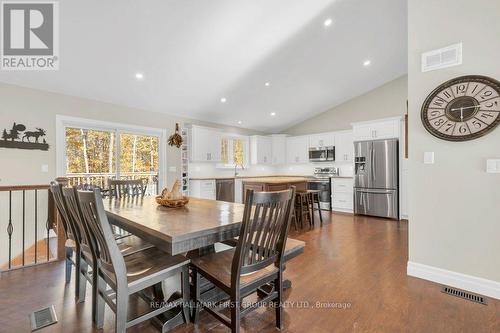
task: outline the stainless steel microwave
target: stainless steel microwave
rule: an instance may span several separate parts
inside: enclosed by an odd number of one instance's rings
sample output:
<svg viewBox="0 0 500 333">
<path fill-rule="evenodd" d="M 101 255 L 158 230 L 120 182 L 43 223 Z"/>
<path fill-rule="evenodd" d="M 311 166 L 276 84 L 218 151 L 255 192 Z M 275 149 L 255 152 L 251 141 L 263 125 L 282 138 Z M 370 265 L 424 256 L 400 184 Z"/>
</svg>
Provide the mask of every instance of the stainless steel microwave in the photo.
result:
<svg viewBox="0 0 500 333">
<path fill-rule="evenodd" d="M 334 146 L 331 146 L 327 147 L 313 147 L 309 148 L 309 161 L 312 162 L 325 162 L 334 161 L 335 159 L 335 148 Z"/>
</svg>

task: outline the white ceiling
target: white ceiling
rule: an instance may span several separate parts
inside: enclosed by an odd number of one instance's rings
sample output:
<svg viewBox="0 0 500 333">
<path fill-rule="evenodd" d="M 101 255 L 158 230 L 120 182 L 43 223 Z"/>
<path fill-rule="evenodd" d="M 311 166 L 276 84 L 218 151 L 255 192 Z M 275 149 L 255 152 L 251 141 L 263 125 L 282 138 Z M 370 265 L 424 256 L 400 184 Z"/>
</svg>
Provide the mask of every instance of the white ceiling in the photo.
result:
<svg viewBox="0 0 500 333">
<path fill-rule="evenodd" d="M 407 69 L 407 0 L 202 0 L 65 0 L 60 2 L 60 70 L 53 72 L 0 72 L 0 81 L 71 95 L 230 125 L 248 128 L 270 132 L 277 132 L 405 74 Z M 144 72 L 144 81 L 135 80 L 135 72 Z M 326 29 L 322 23 L 330 17 L 334 23 Z M 365 69 L 361 63 L 369 58 L 373 64 Z M 220 103 L 221 97 L 227 97 L 227 103 Z M 268 81 L 272 83 L 268 88 L 263 84 Z"/>
</svg>

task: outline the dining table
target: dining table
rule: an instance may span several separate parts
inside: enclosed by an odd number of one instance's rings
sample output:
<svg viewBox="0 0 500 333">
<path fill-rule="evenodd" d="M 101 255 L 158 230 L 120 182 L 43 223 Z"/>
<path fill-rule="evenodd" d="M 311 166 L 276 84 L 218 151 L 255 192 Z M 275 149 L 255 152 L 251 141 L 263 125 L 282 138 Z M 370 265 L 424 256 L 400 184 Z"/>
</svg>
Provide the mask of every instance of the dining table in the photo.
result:
<svg viewBox="0 0 500 333">
<path fill-rule="evenodd" d="M 214 252 L 217 244 L 235 242 L 235 237 L 239 236 L 245 206 L 244 204 L 196 198 L 191 198 L 188 204 L 180 208 L 171 208 L 158 205 L 154 197 L 145 196 L 143 197 L 131 197 L 103 199 L 104 207 L 110 223 L 152 244 L 161 250 L 171 255 L 181 254 L 191 258 Z M 170 330 L 184 322 L 181 309 L 174 309 L 154 319 L 154 323 L 158 324 L 163 332 Z M 216 302 L 222 300 L 222 295 L 215 286 L 206 284 L 202 287 L 202 301 Z M 296 256 L 304 251 L 304 243 L 296 240 L 290 240 L 286 243 L 294 242 L 294 246 L 285 254 L 285 261 Z M 156 296 L 166 300 L 162 292 L 162 288 L 156 288 Z M 288 282 L 288 286 L 292 285 Z"/>
</svg>

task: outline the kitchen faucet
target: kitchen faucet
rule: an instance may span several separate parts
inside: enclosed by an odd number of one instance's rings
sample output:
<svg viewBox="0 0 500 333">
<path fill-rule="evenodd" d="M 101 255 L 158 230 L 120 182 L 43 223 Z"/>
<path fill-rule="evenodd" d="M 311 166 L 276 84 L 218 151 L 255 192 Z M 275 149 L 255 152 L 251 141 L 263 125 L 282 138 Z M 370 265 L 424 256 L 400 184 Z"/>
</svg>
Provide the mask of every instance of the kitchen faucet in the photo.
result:
<svg viewBox="0 0 500 333">
<path fill-rule="evenodd" d="M 234 172 L 234 176 L 235 178 L 239 175 L 237 171 L 237 167 L 240 166 L 241 166 L 242 171 L 243 170 L 245 169 L 242 163 L 235 163 Z"/>
</svg>

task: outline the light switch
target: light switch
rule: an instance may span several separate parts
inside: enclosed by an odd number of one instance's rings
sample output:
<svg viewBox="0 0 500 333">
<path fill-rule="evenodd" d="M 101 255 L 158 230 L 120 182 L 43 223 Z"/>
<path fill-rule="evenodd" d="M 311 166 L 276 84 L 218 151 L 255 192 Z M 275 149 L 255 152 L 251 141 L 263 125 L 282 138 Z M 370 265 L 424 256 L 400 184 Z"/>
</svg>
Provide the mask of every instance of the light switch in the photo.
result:
<svg viewBox="0 0 500 333">
<path fill-rule="evenodd" d="M 424 152 L 424 164 L 434 164 L 434 152 Z"/>
<path fill-rule="evenodd" d="M 487 161 L 486 172 L 489 173 L 500 173 L 500 159 L 488 159 Z"/>
<path fill-rule="evenodd" d="M 169 169 L 170 172 L 177 172 L 177 170 L 176 166 L 170 166 Z"/>
<path fill-rule="evenodd" d="M 41 172 L 46 173 L 50 172 L 49 171 L 49 166 L 46 164 L 42 164 L 41 167 Z"/>
</svg>

